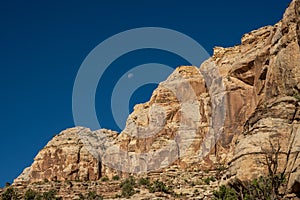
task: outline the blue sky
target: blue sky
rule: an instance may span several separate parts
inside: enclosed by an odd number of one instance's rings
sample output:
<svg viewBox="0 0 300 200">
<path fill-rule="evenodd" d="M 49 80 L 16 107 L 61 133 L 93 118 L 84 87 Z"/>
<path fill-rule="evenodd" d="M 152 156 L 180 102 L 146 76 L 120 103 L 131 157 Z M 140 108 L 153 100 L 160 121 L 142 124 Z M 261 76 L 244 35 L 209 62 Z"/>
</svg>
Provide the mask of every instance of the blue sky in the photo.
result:
<svg viewBox="0 0 300 200">
<path fill-rule="evenodd" d="M 173 29 L 188 35 L 197 41 L 211 54 L 213 46 L 232 46 L 240 43 L 240 39 L 243 34 L 266 25 L 272 25 L 281 19 L 284 11 L 290 1 L 286 0 L 277 1 L 271 0 L 257 1 L 259 0 L 245 1 L 229 0 L 201 1 L 197 0 L 185 1 L 164 0 L 92 1 L 27 1 L 14 0 L 0 2 L 0 62 L 1 72 L 0 87 L 1 91 L 0 118 L 1 122 L 0 141 L 0 186 L 13 181 L 22 171 L 25 167 L 30 165 L 38 152 L 54 135 L 66 128 L 74 126 L 72 114 L 72 93 L 74 81 L 78 70 L 81 64 L 90 51 L 106 38 L 123 31 L 134 28 L 152 26 Z M 119 59 L 110 67 L 111 71 L 103 81 L 108 87 L 97 90 L 96 101 L 97 112 L 105 113 L 105 118 L 99 119 L 105 127 L 118 130 L 109 109 L 105 109 L 110 102 L 109 97 L 113 86 L 109 77 L 113 77 L 116 72 L 122 73 L 121 65 L 129 68 L 133 65 L 151 62 L 161 62 L 169 65 L 174 68 L 178 65 L 186 64 L 185 61 L 173 55 L 168 55 L 164 52 L 154 51 L 143 52 L 138 51 Z M 141 88 L 134 94 L 130 103 L 131 108 L 134 103 L 146 101 L 149 97 L 155 85 L 148 85 Z"/>
</svg>

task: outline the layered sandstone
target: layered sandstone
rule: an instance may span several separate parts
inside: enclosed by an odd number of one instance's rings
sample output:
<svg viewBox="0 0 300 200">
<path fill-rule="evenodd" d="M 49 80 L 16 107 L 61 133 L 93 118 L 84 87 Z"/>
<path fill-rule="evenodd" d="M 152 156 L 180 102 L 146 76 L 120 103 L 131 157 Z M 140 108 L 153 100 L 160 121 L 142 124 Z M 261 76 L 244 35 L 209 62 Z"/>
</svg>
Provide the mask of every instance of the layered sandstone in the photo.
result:
<svg viewBox="0 0 300 200">
<path fill-rule="evenodd" d="M 94 146 L 100 147 L 102 145 L 109 145 L 111 140 L 117 137 L 117 133 L 112 131 L 105 130 L 93 131 L 89 129 L 81 127 L 75 127 L 63 131 L 59 134 L 53 137 L 53 138 L 38 154 L 34 159 L 34 161 L 30 167 L 26 168 L 23 172 L 14 182 L 16 185 L 21 184 L 27 184 L 33 182 L 37 182 L 46 180 L 51 181 L 78 180 L 82 180 L 86 181 L 91 180 L 99 180 L 104 172 L 101 163 L 100 155 L 96 154 L 89 150 L 89 147 Z M 89 145 L 86 145 L 87 138 L 89 138 Z M 101 139 L 106 135 L 105 140 Z"/>
<path fill-rule="evenodd" d="M 103 159 L 113 167 L 125 172 L 143 173 L 167 167 L 180 158 L 180 165 L 185 166 L 198 161 L 201 145 L 209 129 L 210 113 L 210 99 L 209 94 L 205 86 L 205 82 L 200 72 L 196 67 L 183 66 L 176 69 L 167 80 L 159 84 L 158 88 L 154 91 L 150 101 L 144 104 L 136 105 L 133 112 L 127 120 L 126 127 L 118 137 L 116 142 L 116 146 L 109 148 Z M 122 165 L 117 164 L 120 159 L 123 161 Z"/>
<path fill-rule="evenodd" d="M 238 138 L 235 144 L 234 157 L 230 164 L 230 175 L 238 178 L 242 180 L 251 179 L 267 172 L 267 167 L 264 163 L 266 156 L 271 150 L 280 148 L 279 165 L 277 172 L 284 172 L 288 173 L 289 189 L 295 184 L 295 177 L 299 177 L 299 158 L 300 132 L 299 115 L 300 101 L 299 96 L 300 92 L 299 88 L 300 78 L 300 34 L 299 30 L 300 20 L 300 1 L 294 0 L 284 14 L 284 18 L 274 26 L 265 27 L 245 35 L 242 39 L 242 45 L 227 50 L 223 56 L 216 58 L 221 69 L 227 70 L 228 82 L 232 81 L 235 86 L 242 87 L 244 94 L 239 95 L 250 103 L 247 112 L 251 115 L 239 117 L 246 123 L 241 124 L 244 129 L 238 134 Z M 222 64 L 226 60 L 233 61 L 227 69 L 227 64 Z"/>
</svg>

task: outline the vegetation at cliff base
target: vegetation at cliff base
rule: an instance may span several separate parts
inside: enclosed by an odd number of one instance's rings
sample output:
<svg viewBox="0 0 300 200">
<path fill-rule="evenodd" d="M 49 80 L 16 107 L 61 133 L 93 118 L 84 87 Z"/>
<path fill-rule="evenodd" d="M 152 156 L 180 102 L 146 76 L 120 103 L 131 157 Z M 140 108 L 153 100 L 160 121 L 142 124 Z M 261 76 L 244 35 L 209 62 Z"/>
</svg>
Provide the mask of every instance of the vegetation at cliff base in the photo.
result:
<svg viewBox="0 0 300 200">
<path fill-rule="evenodd" d="M 136 181 L 134 177 L 132 176 L 130 176 L 130 177 L 126 179 L 122 182 L 121 182 L 120 186 L 122 191 L 122 196 L 126 198 L 130 198 L 129 197 L 136 193 L 134 189 L 134 188 L 136 185 Z"/>
<path fill-rule="evenodd" d="M 63 199 L 61 197 L 57 197 L 57 191 L 55 190 L 50 190 L 46 192 L 42 193 L 37 192 L 31 189 L 28 189 L 23 196 L 17 190 L 17 189 L 11 186 L 6 188 L 5 188 L 4 192 L 1 195 L 1 200 L 22 200 L 20 199 L 29 200 L 59 200 Z"/>
<path fill-rule="evenodd" d="M 267 176 L 261 176 L 251 181 L 241 181 L 237 179 L 233 181 L 227 186 L 221 186 L 218 190 L 213 193 L 215 200 L 229 200 L 233 199 L 250 200 L 254 199 L 267 200 L 277 200 L 282 199 L 285 194 L 285 189 L 286 187 L 288 174 L 286 174 L 287 162 L 281 171 L 279 171 L 279 164 L 280 156 L 282 153 L 280 144 L 279 139 L 273 140 L 269 139 L 267 146 L 261 144 L 261 152 L 262 158 L 257 160 L 257 162 L 263 165 L 267 170 Z M 291 151 L 288 151 L 286 156 L 288 157 Z"/>
<path fill-rule="evenodd" d="M 255 199 L 266 200 L 277 200 L 282 199 L 283 195 L 279 193 L 279 188 L 285 185 L 285 179 L 282 174 L 278 174 L 274 180 L 271 176 L 264 177 L 262 176 L 258 178 L 251 181 L 242 182 L 237 180 L 236 181 L 235 183 L 229 186 L 220 186 L 219 190 L 213 192 L 214 198 L 216 200 L 234 200 L 238 199 L 245 200 L 251 200 Z"/>
</svg>

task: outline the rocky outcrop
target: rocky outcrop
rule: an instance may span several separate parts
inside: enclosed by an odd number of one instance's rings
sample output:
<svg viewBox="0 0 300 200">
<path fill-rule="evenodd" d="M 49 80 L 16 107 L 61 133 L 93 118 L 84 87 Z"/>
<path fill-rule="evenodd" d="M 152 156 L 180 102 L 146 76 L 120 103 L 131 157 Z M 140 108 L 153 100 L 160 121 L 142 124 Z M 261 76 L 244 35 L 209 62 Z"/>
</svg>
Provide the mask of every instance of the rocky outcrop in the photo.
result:
<svg viewBox="0 0 300 200">
<path fill-rule="evenodd" d="M 153 93 L 148 103 L 136 105 L 133 112 L 128 118 L 125 129 L 119 134 L 104 129 L 95 131 L 79 127 L 67 130 L 54 137 L 36 157 L 32 165 L 28 168 L 15 180 L 15 184 L 26 182 L 36 182 L 44 179 L 55 180 L 88 180 L 97 181 L 102 175 L 111 178 L 114 174 L 124 175 L 131 173 L 146 174 L 155 171 L 159 173 L 165 173 L 174 166 L 178 171 L 192 169 L 196 171 L 230 164 L 225 179 L 230 181 L 234 179 L 247 180 L 258 176 L 267 173 L 267 167 L 264 163 L 266 157 L 273 150 L 277 150 L 279 163 L 278 172 L 285 172 L 288 177 L 288 192 L 300 193 L 300 123 L 300 0 L 294 0 L 287 9 L 282 20 L 275 25 L 261 28 L 244 35 L 240 45 L 228 48 L 216 47 L 213 56 L 202 64 L 200 69 L 190 66 L 183 66 L 176 69 L 167 80 L 159 84 L 158 88 Z"/>
<path fill-rule="evenodd" d="M 268 153 L 272 150 L 280 150 L 278 161 L 280 165 L 276 172 L 286 172 L 289 177 L 289 189 L 294 183 L 299 165 L 299 146 L 300 132 L 299 115 L 300 101 L 299 96 L 300 92 L 299 88 L 300 76 L 300 62 L 299 33 L 300 17 L 299 13 L 300 9 L 300 1 L 294 0 L 284 14 L 284 18 L 274 26 L 265 27 L 245 35 L 242 39 L 242 44 L 229 50 L 223 49 L 224 54 L 217 62 L 222 70 L 225 60 L 229 60 L 233 61 L 228 68 L 228 77 L 229 81 L 240 82 L 236 86 L 241 86 L 247 95 L 242 95 L 250 105 L 246 112 L 252 115 L 240 117 L 244 120 L 242 134 L 238 134 L 234 152 L 234 157 L 230 164 L 230 175 L 238 178 L 242 180 L 250 179 L 266 173 L 267 167 L 264 161 Z M 228 58 L 228 54 L 235 57 Z"/>
<path fill-rule="evenodd" d="M 117 133 L 112 131 L 105 130 L 101 130 L 93 132 L 89 129 L 80 127 L 77 127 L 68 129 L 53 137 L 53 138 L 38 154 L 34 159 L 34 161 L 32 165 L 24 170 L 22 174 L 14 181 L 15 185 L 48 180 L 56 181 L 71 180 L 82 180 L 86 181 L 97 180 L 101 177 L 104 169 L 102 167 L 101 160 L 93 152 L 88 149 L 89 145 L 84 145 L 86 142 L 86 138 L 96 138 L 95 140 L 90 139 L 90 146 L 100 146 L 105 144 L 103 143 L 109 143 L 109 140 L 117 137 Z M 103 138 L 104 134 L 106 136 L 106 140 L 97 140 L 101 137 Z"/>
<path fill-rule="evenodd" d="M 199 171 L 181 170 L 180 168 L 173 166 L 163 173 L 157 172 L 152 172 L 145 175 L 139 175 L 134 178 L 136 183 L 134 190 L 134 195 L 129 198 L 134 200 L 157 199 L 163 199 L 167 200 L 172 199 L 203 199 L 207 200 L 212 198 L 212 192 L 218 188 L 218 180 L 215 178 L 218 171 Z M 99 194 L 106 199 L 127 199 L 122 197 L 122 190 L 119 183 L 125 179 L 117 180 L 110 179 L 106 180 L 102 179 L 97 181 L 68 181 L 70 180 L 62 181 L 44 181 L 32 183 L 25 185 L 18 185 L 14 187 L 19 194 L 24 194 L 29 189 L 42 193 L 52 190 L 57 191 L 57 196 L 62 197 L 67 200 L 75 199 L 83 199 L 79 196 L 86 196 L 90 191 Z M 170 192 L 165 192 L 159 191 L 155 192 L 151 192 L 147 186 L 139 183 L 142 178 L 147 180 L 151 183 L 158 181 L 165 184 L 169 188 Z M 90 199 L 97 199 L 95 198 L 89 198 Z"/>
<path fill-rule="evenodd" d="M 196 67 L 183 66 L 176 69 L 167 80 L 159 84 L 158 88 L 154 91 L 150 101 L 144 104 L 136 105 L 133 112 L 129 117 L 127 121 L 126 127 L 118 137 L 115 145 L 107 150 L 103 158 L 104 162 L 114 168 L 124 172 L 137 173 L 158 170 L 167 167 L 180 158 L 179 164 L 183 167 L 199 161 L 199 154 L 201 150 L 201 145 L 209 129 L 210 115 L 210 99 L 209 94 L 206 88 L 204 79 Z M 119 163 L 122 159 L 122 164 Z"/>
</svg>

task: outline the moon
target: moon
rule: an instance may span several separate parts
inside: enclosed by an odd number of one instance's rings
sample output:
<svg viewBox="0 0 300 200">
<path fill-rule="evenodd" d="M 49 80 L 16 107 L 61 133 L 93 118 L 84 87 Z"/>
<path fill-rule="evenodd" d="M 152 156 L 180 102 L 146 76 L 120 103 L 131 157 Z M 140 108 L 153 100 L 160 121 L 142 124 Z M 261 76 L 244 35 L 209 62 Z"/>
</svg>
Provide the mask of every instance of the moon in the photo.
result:
<svg viewBox="0 0 300 200">
<path fill-rule="evenodd" d="M 135 75 L 133 73 L 129 73 L 127 76 L 129 80 L 131 78 Z"/>
</svg>

